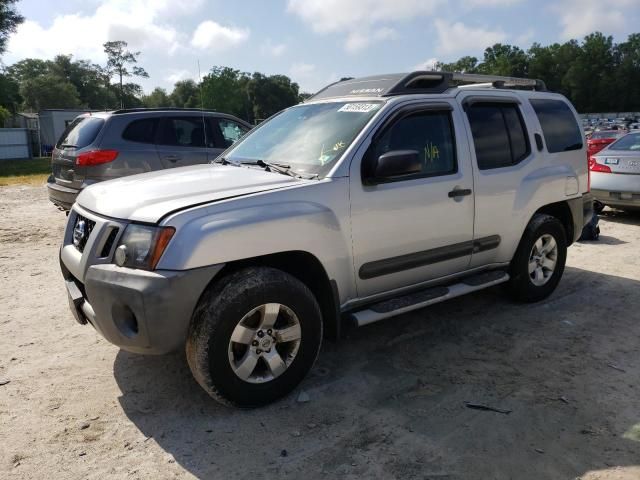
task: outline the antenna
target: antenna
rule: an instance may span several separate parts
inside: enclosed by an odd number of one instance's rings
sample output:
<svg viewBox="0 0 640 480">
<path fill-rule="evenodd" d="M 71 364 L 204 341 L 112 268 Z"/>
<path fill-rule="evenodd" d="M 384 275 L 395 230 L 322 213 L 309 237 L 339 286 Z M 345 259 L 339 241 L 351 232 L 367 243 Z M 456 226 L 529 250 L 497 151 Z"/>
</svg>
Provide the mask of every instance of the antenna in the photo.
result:
<svg viewBox="0 0 640 480">
<path fill-rule="evenodd" d="M 201 76 L 200 63 L 198 58 L 197 62 L 199 82 L 199 88 L 201 104 L 202 121 L 203 127 L 203 132 L 205 147 L 208 147 L 207 134 L 207 130 L 205 121 L 204 108 L 204 103 L 202 89 L 202 80 Z"/>
</svg>

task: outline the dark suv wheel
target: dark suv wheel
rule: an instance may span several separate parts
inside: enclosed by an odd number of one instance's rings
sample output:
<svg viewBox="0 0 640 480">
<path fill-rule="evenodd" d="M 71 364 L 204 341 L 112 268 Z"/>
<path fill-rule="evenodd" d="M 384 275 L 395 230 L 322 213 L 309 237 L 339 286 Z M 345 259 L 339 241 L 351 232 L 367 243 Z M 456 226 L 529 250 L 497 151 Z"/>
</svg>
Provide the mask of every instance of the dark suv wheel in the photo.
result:
<svg viewBox="0 0 640 480">
<path fill-rule="evenodd" d="M 291 392 L 310 370 L 318 355 L 322 339 L 322 320 L 319 306 L 312 292 L 296 278 L 280 270 L 263 267 L 252 267 L 235 272 L 214 283 L 203 295 L 194 313 L 186 348 L 188 363 L 196 380 L 212 397 L 226 404 L 246 407 L 259 406 L 273 401 Z"/>
<path fill-rule="evenodd" d="M 555 289 L 562 276 L 566 262 L 567 244 L 564 227 L 558 219 L 552 216 L 544 214 L 536 214 L 526 228 L 510 267 L 510 274 L 511 278 L 508 284 L 508 289 L 516 300 L 526 302 L 533 302 L 541 300 L 549 296 Z"/>
</svg>

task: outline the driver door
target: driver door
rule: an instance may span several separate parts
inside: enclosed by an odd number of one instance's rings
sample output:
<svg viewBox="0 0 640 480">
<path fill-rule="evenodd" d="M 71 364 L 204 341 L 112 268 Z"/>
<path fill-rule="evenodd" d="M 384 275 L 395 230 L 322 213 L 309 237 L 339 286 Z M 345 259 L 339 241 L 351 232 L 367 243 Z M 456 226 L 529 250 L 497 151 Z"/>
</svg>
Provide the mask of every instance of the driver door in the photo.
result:
<svg viewBox="0 0 640 480">
<path fill-rule="evenodd" d="M 371 144 L 360 160 L 354 159 L 350 171 L 350 186 L 353 252 L 358 296 L 361 298 L 404 287 L 463 271 L 469 267 L 472 250 L 474 212 L 473 179 L 470 161 L 470 154 L 460 113 L 453 102 L 425 103 L 396 110 L 373 136 Z M 368 186 L 362 177 L 362 162 L 370 162 L 385 152 L 411 149 L 418 152 L 422 167 L 421 173 L 391 179 Z"/>
</svg>

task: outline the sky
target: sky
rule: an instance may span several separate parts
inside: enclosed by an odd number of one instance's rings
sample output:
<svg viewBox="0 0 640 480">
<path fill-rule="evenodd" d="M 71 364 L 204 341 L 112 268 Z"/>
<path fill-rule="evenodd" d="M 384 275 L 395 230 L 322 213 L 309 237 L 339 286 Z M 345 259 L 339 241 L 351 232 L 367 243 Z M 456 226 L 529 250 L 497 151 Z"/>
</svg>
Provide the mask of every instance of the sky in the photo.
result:
<svg viewBox="0 0 640 480">
<path fill-rule="evenodd" d="M 640 32 L 640 0 L 261 0 L 59 0 L 55 1 L 21 0 L 16 7 L 27 19 L 11 38 L 3 62 L 8 65 L 27 57 L 49 59 L 59 53 L 105 65 L 102 43 L 112 40 L 125 40 L 133 51 L 142 51 L 138 61 L 151 77 L 137 80 L 148 94 L 156 85 L 170 90 L 176 81 L 188 78 L 199 79 L 198 62 L 203 76 L 213 65 L 228 66 L 244 71 L 288 75 L 301 86 L 301 91 L 313 92 L 340 78 L 429 68 L 436 61 L 453 61 L 466 54 L 481 58 L 485 48 L 496 43 L 508 43 L 526 49 L 534 42 L 546 44 L 581 38 L 596 30 L 613 36 L 615 41 L 624 41 L 630 33 Z"/>
</svg>

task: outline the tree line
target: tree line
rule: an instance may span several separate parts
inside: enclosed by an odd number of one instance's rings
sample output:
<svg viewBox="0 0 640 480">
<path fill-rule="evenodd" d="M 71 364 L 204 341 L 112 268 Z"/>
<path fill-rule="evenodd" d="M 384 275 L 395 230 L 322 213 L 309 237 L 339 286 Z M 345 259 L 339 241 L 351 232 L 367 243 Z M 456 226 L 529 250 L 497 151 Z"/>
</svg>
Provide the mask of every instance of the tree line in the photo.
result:
<svg viewBox="0 0 640 480">
<path fill-rule="evenodd" d="M 536 78 L 545 81 L 548 89 L 563 94 L 570 99 L 578 111 L 583 113 L 598 112 L 619 112 L 640 111 L 640 34 L 630 34 L 625 42 L 615 43 L 612 37 L 596 32 L 585 37 L 581 43 L 576 40 L 544 46 L 536 42 L 526 51 L 511 45 L 497 44 L 485 50 L 483 60 L 470 56 L 465 56 L 452 63 L 436 63 L 436 70 Z"/>
<path fill-rule="evenodd" d="M 304 97 L 299 90 L 299 86 L 288 77 L 283 75 L 268 76 L 258 72 L 251 74 L 227 67 L 213 67 L 198 83 L 189 79 L 176 82 L 171 92 L 158 87 L 145 96 L 139 84 L 125 80 L 132 76 L 147 77 L 147 72 L 136 64 L 139 52 L 128 52 L 125 42 L 109 42 L 104 46 L 111 51 L 107 65 L 103 66 L 84 60 L 76 60 L 70 55 L 58 55 L 53 60 L 25 59 L 5 68 L 0 75 L 0 105 L 12 113 L 20 111 L 37 111 L 49 108 L 84 108 L 94 110 L 107 110 L 125 107 L 168 107 L 213 109 L 232 114 L 251 122 L 269 117 L 280 110 L 300 102 Z M 115 84 L 110 83 L 115 78 Z"/>
</svg>

